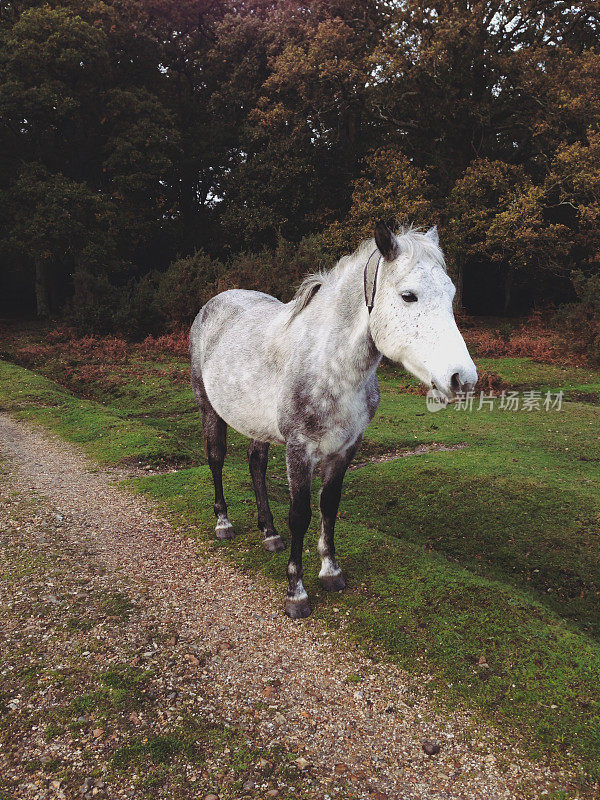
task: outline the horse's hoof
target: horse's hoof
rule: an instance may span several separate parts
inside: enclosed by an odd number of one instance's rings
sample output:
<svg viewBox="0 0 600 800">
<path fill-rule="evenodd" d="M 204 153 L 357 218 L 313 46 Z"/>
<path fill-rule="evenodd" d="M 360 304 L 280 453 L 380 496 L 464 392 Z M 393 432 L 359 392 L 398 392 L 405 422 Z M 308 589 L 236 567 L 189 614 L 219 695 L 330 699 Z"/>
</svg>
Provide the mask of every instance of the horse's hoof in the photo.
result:
<svg viewBox="0 0 600 800">
<path fill-rule="evenodd" d="M 285 614 L 292 619 L 298 619 L 308 617 L 312 611 L 308 600 L 306 597 L 297 599 L 286 597 L 285 606 Z"/>
<path fill-rule="evenodd" d="M 346 583 L 342 572 L 340 571 L 338 574 L 326 575 L 319 578 L 323 590 L 330 592 L 343 591 L 346 587 Z"/>
<path fill-rule="evenodd" d="M 263 539 L 263 547 L 269 552 L 279 552 L 285 549 L 285 545 L 279 534 L 275 534 L 267 536 Z"/>
<path fill-rule="evenodd" d="M 220 540 L 226 540 L 235 538 L 235 533 L 233 527 L 228 519 L 225 517 L 219 519 L 215 528 L 216 538 Z"/>
</svg>

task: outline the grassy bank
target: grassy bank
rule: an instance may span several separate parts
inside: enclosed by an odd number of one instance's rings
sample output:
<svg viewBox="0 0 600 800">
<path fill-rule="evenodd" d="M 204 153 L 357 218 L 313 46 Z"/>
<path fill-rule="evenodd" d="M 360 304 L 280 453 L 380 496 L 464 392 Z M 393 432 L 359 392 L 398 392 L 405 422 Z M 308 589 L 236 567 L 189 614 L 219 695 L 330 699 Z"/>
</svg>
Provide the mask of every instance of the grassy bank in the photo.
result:
<svg viewBox="0 0 600 800">
<path fill-rule="evenodd" d="M 382 370 L 382 403 L 358 461 L 422 444 L 467 444 L 462 450 L 436 451 L 390 461 L 372 461 L 348 474 L 338 526 L 339 555 L 348 579 L 348 591 L 332 597 L 321 592 L 317 584 L 316 515 L 307 542 L 306 584 L 317 615 L 380 654 L 432 675 L 431 690 L 448 700 L 465 701 L 507 728 L 516 727 L 529 743 L 531 751 L 580 764 L 591 779 L 600 779 L 600 492 L 600 450 L 597 399 L 600 394 L 600 374 L 592 370 L 537 363 L 524 358 L 486 358 L 478 362 L 512 389 L 565 390 L 563 409 L 522 411 L 447 409 L 434 415 L 426 411 L 423 398 L 410 393 L 414 384 L 392 368 Z M 173 518 L 211 540 L 213 527 L 211 482 L 201 449 L 200 419 L 185 381 L 185 360 L 168 354 L 134 351 L 115 361 L 104 360 L 102 375 L 81 379 L 78 364 L 65 376 L 64 363 L 38 354 L 34 372 L 5 362 L 0 363 L 0 406 L 17 417 L 46 425 L 68 439 L 82 444 L 94 458 L 103 463 L 133 462 L 177 470 L 152 472 L 131 482 L 136 489 L 152 496 Z M 215 546 L 241 566 L 278 582 L 283 595 L 286 554 L 267 555 L 260 546 L 251 485 L 245 461 L 246 440 L 232 433 L 225 475 L 228 504 L 239 536 L 234 542 Z M 272 448 L 268 484 L 276 523 L 286 535 L 287 493 L 283 449 Z"/>
</svg>

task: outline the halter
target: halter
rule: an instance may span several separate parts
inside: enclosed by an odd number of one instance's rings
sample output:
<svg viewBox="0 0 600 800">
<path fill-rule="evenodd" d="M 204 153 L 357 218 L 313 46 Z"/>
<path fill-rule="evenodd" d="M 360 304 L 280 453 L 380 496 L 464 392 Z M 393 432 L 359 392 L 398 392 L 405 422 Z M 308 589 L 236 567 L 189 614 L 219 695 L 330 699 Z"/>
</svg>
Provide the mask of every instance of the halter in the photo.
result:
<svg viewBox="0 0 600 800">
<path fill-rule="evenodd" d="M 370 299 L 369 300 L 367 289 L 367 274 L 370 261 L 373 256 L 379 250 L 376 248 L 369 257 L 365 265 L 364 272 L 364 291 L 365 301 L 369 314 L 371 314 L 374 305 L 377 283 L 378 272 L 381 261 L 381 255 L 378 259 L 374 274 L 372 290 Z"/>
</svg>

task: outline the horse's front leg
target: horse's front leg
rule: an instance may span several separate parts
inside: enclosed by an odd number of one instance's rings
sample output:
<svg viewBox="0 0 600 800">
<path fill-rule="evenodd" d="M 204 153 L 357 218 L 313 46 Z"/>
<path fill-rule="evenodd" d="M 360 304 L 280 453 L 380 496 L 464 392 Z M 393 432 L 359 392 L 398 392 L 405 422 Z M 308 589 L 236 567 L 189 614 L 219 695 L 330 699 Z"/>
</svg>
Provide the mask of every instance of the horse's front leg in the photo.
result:
<svg viewBox="0 0 600 800">
<path fill-rule="evenodd" d="M 310 496 L 314 463 L 303 446 L 295 443 L 288 443 L 286 451 L 287 468 L 290 494 L 289 524 L 291 535 L 291 551 L 287 569 L 288 587 L 285 603 L 285 613 L 292 618 L 303 618 L 311 614 L 311 608 L 302 581 L 303 572 L 302 557 L 304 537 L 309 526 L 311 517 Z"/>
<path fill-rule="evenodd" d="M 346 586 L 343 574 L 335 559 L 334 528 L 341 497 L 343 481 L 348 467 L 360 443 L 360 440 L 343 454 L 337 454 L 324 461 L 321 468 L 322 480 L 322 487 L 320 497 L 321 523 L 321 532 L 318 544 L 318 550 L 322 563 L 319 578 L 323 589 L 327 591 L 336 591 L 343 590 Z"/>
</svg>

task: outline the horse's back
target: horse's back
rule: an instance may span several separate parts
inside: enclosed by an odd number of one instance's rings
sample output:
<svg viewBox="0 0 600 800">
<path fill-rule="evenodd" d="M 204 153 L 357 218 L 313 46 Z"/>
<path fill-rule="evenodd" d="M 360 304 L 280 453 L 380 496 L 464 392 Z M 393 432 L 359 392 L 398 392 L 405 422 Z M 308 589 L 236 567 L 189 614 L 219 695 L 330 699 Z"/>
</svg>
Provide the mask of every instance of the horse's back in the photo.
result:
<svg viewBox="0 0 600 800">
<path fill-rule="evenodd" d="M 199 383 L 216 412 L 232 427 L 248 437 L 264 441 L 282 442 L 283 438 L 277 425 L 277 403 L 283 366 L 278 345 L 285 327 L 285 305 L 275 298 L 260 292 L 245 290 L 228 290 L 212 298 L 199 312 L 190 330 L 190 349 L 193 383 L 196 394 Z"/>
</svg>

